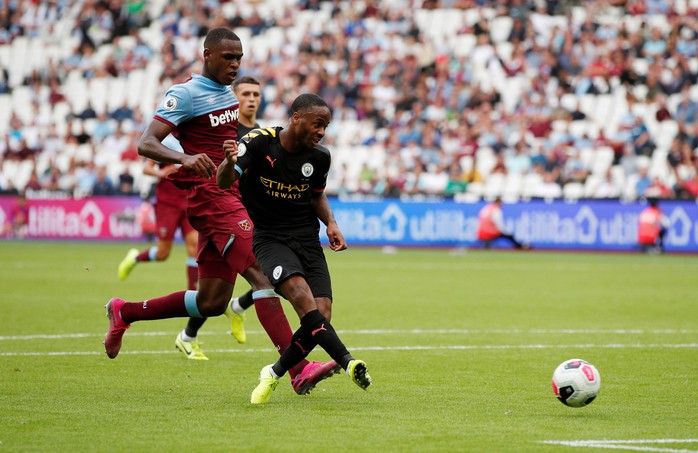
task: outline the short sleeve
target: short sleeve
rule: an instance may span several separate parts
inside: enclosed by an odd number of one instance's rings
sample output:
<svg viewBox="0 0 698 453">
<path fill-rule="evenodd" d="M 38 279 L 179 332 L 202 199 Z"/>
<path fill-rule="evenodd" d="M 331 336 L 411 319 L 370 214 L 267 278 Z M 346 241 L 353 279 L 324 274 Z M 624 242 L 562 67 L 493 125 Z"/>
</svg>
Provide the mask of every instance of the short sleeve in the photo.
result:
<svg viewBox="0 0 698 453">
<path fill-rule="evenodd" d="M 193 110 L 191 96 L 183 85 L 175 85 L 168 90 L 163 101 L 161 103 L 155 113 L 155 117 L 159 118 L 175 127 L 186 121 L 190 120 L 193 116 Z"/>
<path fill-rule="evenodd" d="M 252 155 L 251 155 L 254 151 L 255 145 L 255 141 L 253 141 L 251 136 L 245 135 L 238 144 L 238 157 L 237 162 L 235 166 L 235 170 L 241 175 L 248 169 L 251 163 L 252 159 Z"/>
<path fill-rule="evenodd" d="M 318 170 L 315 177 L 313 181 L 313 190 L 317 192 L 321 192 L 326 188 L 327 180 L 331 165 L 331 155 L 328 150 L 325 152 L 319 153 L 317 162 L 318 166 Z"/>
</svg>

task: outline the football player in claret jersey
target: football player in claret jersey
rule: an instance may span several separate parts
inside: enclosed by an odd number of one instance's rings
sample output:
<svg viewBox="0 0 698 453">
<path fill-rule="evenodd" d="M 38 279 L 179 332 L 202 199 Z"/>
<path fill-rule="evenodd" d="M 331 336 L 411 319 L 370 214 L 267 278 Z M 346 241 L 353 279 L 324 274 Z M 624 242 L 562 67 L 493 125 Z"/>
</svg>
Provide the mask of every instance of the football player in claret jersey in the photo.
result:
<svg viewBox="0 0 698 453">
<path fill-rule="evenodd" d="M 331 161 L 330 150 L 319 144 L 331 119 L 330 109 L 323 99 L 313 94 L 302 94 L 295 99 L 291 107 L 291 118 L 286 128 L 274 127 L 252 131 L 242 138 L 239 144 L 233 140 L 226 140 L 223 147 L 226 158 L 218 168 L 217 179 L 219 187 L 228 188 L 245 173 L 244 201 L 255 226 L 253 243 L 255 255 L 277 292 L 289 300 L 300 318 L 300 328 L 294 333 L 292 342 L 276 363 L 264 367 L 260 372 L 259 383 L 251 394 L 251 403 L 257 404 L 268 402 L 281 377 L 293 366 L 308 355 L 318 344 L 340 365 L 360 388 L 365 389 L 372 383 L 365 362 L 353 358 L 331 325 L 332 290 L 330 275 L 319 237 L 320 220 L 325 224 L 330 247 L 334 251 L 346 250 L 347 245 L 338 227 L 324 191 Z"/>
<path fill-rule="evenodd" d="M 124 331 L 135 321 L 183 317 L 201 318 L 220 315 L 225 312 L 232 294 L 237 274 L 243 275 L 254 291 L 255 306 L 259 319 L 278 351 L 284 351 L 291 342 L 292 332 L 277 296 L 256 262 L 252 249 L 252 224 L 240 198 L 237 187 L 219 188 L 214 177 L 217 166 L 224 160 L 221 143 L 227 138 L 237 139 L 239 104 L 230 87 L 237 74 L 243 54 L 242 44 L 238 36 L 229 29 L 219 28 L 209 31 L 204 41 L 203 70 L 184 83 L 172 86 L 139 142 L 139 154 L 159 162 L 181 164 L 179 170 L 168 177 L 179 187 L 187 190 L 187 214 L 189 222 L 199 233 L 198 250 L 199 290 L 179 291 L 165 296 L 134 302 L 113 298 L 105 305 L 110 324 L 104 343 L 108 358 L 116 358 L 121 348 Z M 297 394 L 307 393 L 321 380 L 334 374 L 338 369 L 337 363 L 301 362 L 294 368 L 292 384 Z M 179 153 L 163 145 L 162 141 L 170 132 L 178 139 L 184 151 Z"/>
</svg>

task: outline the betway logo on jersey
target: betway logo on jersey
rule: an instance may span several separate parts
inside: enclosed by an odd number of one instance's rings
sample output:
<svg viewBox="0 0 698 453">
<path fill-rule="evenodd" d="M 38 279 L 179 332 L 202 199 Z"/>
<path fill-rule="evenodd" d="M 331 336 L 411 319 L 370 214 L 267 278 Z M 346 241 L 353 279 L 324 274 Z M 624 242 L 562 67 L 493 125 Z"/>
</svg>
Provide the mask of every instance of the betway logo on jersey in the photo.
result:
<svg viewBox="0 0 698 453">
<path fill-rule="evenodd" d="M 229 123 L 234 121 L 238 121 L 239 114 L 239 110 L 225 110 L 223 113 L 217 114 L 210 113 L 209 116 L 211 126 L 215 127 L 219 125 Z"/>
</svg>

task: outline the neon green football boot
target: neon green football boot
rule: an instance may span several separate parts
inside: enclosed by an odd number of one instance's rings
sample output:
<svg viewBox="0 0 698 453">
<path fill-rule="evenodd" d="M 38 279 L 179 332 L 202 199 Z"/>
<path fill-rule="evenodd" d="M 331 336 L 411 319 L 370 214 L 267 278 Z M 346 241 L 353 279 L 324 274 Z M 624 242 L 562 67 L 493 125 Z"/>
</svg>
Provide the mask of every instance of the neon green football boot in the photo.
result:
<svg viewBox="0 0 698 453">
<path fill-rule="evenodd" d="M 245 323 L 246 315 L 244 314 L 239 314 L 233 311 L 231 307 L 232 301 L 235 299 L 231 299 L 224 313 L 231 323 L 231 333 L 237 341 L 238 343 L 242 344 L 246 343 L 246 333 L 244 323 Z"/>
<path fill-rule="evenodd" d="M 346 371 L 347 373 L 353 381 L 355 383 L 361 388 L 365 390 L 372 384 L 371 378 L 367 371 L 367 368 L 365 362 L 358 360 L 353 360 L 349 362 Z"/>
<path fill-rule="evenodd" d="M 196 341 L 189 342 L 182 339 L 180 334 L 178 334 L 175 343 L 175 347 L 181 351 L 188 359 L 193 360 L 209 360 L 207 356 L 202 352 L 200 343 Z"/>
<path fill-rule="evenodd" d="M 136 265 L 137 264 L 136 259 L 139 253 L 138 249 L 132 248 L 134 249 L 130 249 L 125 257 L 121 262 L 118 267 L 118 277 L 121 281 L 125 280 Z"/>
<path fill-rule="evenodd" d="M 279 379 L 275 378 L 271 373 L 272 365 L 267 365 L 261 369 L 259 380 L 260 382 L 257 387 L 253 390 L 250 400 L 251 404 L 263 404 L 268 402 L 272 393 L 278 385 Z"/>
</svg>

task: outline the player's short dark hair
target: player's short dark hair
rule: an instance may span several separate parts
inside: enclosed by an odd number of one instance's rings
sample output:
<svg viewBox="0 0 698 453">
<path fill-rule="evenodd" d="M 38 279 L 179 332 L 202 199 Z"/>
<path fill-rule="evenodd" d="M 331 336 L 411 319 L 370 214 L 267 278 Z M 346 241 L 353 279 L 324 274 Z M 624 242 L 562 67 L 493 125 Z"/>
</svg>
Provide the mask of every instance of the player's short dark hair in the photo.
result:
<svg viewBox="0 0 698 453">
<path fill-rule="evenodd" d="M 325 107 L 329 108 L 328 104 L 318 95 L 309 93 L 305 93 L 298 96 L 293 102 L 291 106 L 290 113 L 292 114 L 313 107 Z"/>
<path fill-rule="evenodd" d="M 239 85 L 243 84 L 247 84 L 260 85 L 260 82 L 256 79 L 250 76 L 243 76 L 243 77 L 235 79 L 233 83 L 233 87 L 234 91 Z"/>
<path fill-rule="evenodd" d="M 222 27 L 210 30 L 207 34 L 204 41 L 204 48 L 211 48 L 217 46 L 221 41 L 226 39 L 234 41 L 240 41 L 240 38 L 231 30 L 227 28 Z"/>
</svg>

